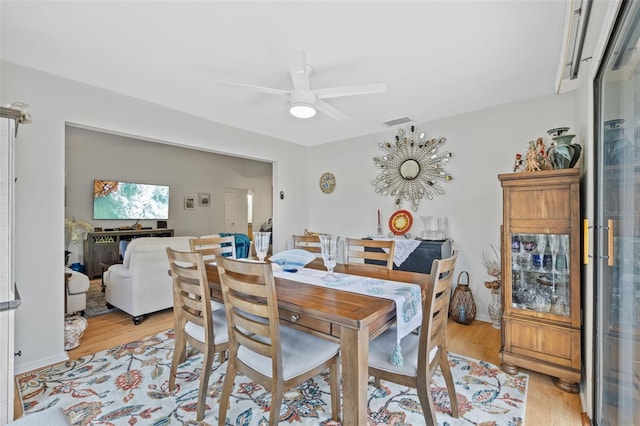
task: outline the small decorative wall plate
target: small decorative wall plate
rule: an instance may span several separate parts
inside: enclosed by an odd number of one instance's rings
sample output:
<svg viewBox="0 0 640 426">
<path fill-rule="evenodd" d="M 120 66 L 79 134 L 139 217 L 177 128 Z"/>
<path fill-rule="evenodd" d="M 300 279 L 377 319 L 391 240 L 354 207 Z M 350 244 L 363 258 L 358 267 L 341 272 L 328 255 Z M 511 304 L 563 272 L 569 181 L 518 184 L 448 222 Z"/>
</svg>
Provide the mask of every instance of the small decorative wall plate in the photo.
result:
<svg viewBox="0 0 640 426">
<path fill-rule="evenodd" d="M 331 173 L 328 172 L 323 174 L 320 178 L 319 184 L 320 188 L 323 193 L 328 194 L 333 192 L 335 188 L 336 182 L 335 176 Z"/>
<path fill-rule="evenodd" d="M 403 235 L 407 233 L 412 226 L 413 222 L 413 218 L 410 212 L 406 210 L 398 210 L 392 214 L 389 220 L 389 227 L 391 231 L 394 235 Z"/>
</svg>

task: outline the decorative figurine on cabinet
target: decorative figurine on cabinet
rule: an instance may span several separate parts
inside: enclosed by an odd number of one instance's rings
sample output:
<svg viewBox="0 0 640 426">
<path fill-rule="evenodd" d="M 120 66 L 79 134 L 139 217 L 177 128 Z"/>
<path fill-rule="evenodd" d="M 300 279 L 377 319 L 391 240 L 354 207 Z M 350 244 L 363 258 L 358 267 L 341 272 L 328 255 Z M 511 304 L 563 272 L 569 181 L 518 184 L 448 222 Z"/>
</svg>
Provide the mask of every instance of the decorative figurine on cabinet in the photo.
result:
<svg viewBox="0 0 640 426">
<path fill-rule="evenodd" d="M 516 152 L 514 165 L 513 172 L 518 172 L 522 171 L 523 162 L 522 157 L 523 156 L 519 153 L 517 153 Z"/>
</svg>

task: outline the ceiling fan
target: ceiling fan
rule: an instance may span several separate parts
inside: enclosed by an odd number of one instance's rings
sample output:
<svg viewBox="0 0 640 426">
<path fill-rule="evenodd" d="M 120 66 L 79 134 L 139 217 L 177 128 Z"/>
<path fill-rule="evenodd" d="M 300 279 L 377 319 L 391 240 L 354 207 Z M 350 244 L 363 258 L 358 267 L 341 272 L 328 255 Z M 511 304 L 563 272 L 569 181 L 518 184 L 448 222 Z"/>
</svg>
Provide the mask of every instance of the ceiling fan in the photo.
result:
<svg viewBox="0 0 640 426">
<path fill-rule="evenodd" d="M 289 57 L 289 69 L 293 83 L 293 90 L 286 90 L 259 86 L 248 84 L 223 81 L 217 81 L 218 85 L 223 87 L 242 88 L 270 94 L 290 96 L 290 113 L 296 118 L 309 118 L 314 116 L 318 110 L 339 121 L 344 120 L 349 117 L 333 106 L 323 100 L 326 99 L 347 96 L 381 93 L 386 90 L 386 83 L 381 83 L 347 86 L 341 86 L 314 90 L 310 88 L 309 77 L 312 71 L 312 67 L 306 63 L 305 51 L 291 49 Z"/>
</svg>

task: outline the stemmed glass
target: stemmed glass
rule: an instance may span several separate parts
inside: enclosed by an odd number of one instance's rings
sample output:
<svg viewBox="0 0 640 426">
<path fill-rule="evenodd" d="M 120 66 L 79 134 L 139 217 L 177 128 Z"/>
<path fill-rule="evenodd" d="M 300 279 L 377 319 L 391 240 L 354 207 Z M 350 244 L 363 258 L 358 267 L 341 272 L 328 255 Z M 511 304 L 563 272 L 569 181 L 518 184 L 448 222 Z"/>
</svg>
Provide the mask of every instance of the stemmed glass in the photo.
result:
<svg viewBox="0 0 640 426">
<path fill-rule="evenodd" d="M 338 253 L 338 244 L 340 237 L 335 235 L 322 234 L 318 237 L 320 238 L 322 256 L 323 258 L 324 264 L 327 269 L 327 273 L 323 279 L 328 280 L 338 280 L 334 274 L 333 270 L 336 264 Z"/>
<path fill-rule="evenodd" d="M 560 241 L 559 235 L 555 234 L 550 234 L 548 238 L 549 240 L 549 246 L 552 258 L 552 263 L 551 267 L 552 275 L 552 292 L 554 297 L 557 297 L 556 292 L 556 283 L 555 285 L 556 271 L 557 271 L 556 266 L 557 255 L 559 247 Z"/>
<path fill-rule="evenodd" d="M 519 256 L 521 245 L 520 239 L 518 235 L 513 233 L 511 241 L 512 261 L 513 269 L 515 270 L 520 269 L 519 260 Z"/>
<path fill-rule="evenodd" d="M 271 233 L 272 232 L 253 232 L 253 241 L 255 246 L 256 254 L 260 262 L 263 262 L 266 255 L 268 251 Z"/>
<path fill-rule="evenodd" d="M 556 264 L 557 256 L 559 248 L 560 242 L 560 236 L 556 234 L 550 234 L 548 238 L 549 238 L 549 246 L 552 257 L 552 263 L 551 268 L 552 272 L 556 272 L 557 271 Z"/>
<path fill-rule="evenodd" d="M 419 216 L 419 217 L 423 224 L 423 230 L 421 234 L 423 239 L 426 239 L 428 236 L 427 230 L 428 222 L 428 217 L 426 216 Z"/>
<path fill-rule="evenodd" d="M 567 258 L 569 250 L 569 234 L 561 234 L 560 237 L 560 250 L 559 248 L 561 259 L 560 264 L 562 269 L 566 272 L 569 268 L 569 263 Z"/>
<path fill-rule="evenodd" d="M 536 234 L 535 239 L 536 239 L 536 243 L 538 254 L 538 261 L 533 263 L 538 263 L 539 270 L 544 272 L 544 250 L 546 246 L 547 242 L 547 234 Z"/>
<path fill-rule="evenodd" d="M 536 242 L 533 235 L 531 234 L 524 234 L 522 237 L 522 245 L 524 249 L 527 254 L 527 268 L 530 269 L 531 267 L 532 261 L 531 263 L 532 254 L 531 254 L 536 247 Z"/>
</svg>

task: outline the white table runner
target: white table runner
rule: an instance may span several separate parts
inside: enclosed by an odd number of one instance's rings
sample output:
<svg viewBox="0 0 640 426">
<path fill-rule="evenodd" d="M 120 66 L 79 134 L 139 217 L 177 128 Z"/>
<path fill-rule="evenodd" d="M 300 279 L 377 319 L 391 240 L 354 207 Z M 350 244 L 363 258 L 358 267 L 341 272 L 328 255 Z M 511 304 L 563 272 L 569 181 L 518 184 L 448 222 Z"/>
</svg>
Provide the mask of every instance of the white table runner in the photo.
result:
<svg viewBox="0 0 640 426">
<path fill-rule="evenodd" d="M 403 361 L 400 346 L 400 340 L 420 325 L 422 320 L 421 287 L 417 284 L 406 283 L 359 276 L 335 273 L 337 280 L 331 281 L 322 279 L 327 275 L 326 271 L 304 268 L 300 269 L 295 273 L 281 271 L 274 267 L 274 276 L 285 279 L 367 295 L 393 300 L 396 306 L 397 330 L 397 345 L 391 357 L 391 362 L 395 365 L 403 365 Z"/>
</svg>

